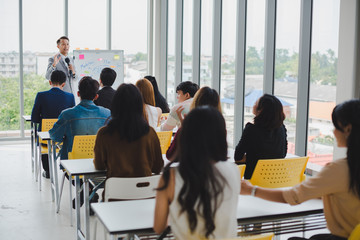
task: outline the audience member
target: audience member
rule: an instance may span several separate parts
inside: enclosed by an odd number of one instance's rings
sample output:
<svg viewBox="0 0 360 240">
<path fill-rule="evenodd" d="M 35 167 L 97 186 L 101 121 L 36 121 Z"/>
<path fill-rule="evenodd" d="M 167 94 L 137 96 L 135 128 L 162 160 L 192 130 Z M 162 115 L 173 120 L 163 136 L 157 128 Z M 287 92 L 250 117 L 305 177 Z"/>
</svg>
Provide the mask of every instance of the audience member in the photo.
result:
<svg viewBox="0 0 360 240">
<path fill-rule="evenodd" d="M 75 67 L 73 58 L 69 57 L 68 54 L 70 46 L 69 43 L 69 38 L 65 36 L 61 36 L 57 41 L 57 48 L 59 49 L 59 53 L 57 53 L 54 57 L 50 57 L 48 61 L 48 63 L 47 70 L 45 75 L 46 79 L 50 80 L 51 75 L 53 71 L 58 70 L 62 71 L 65 73 L 66 77 L 66 83 L 63 89 L 65 91 L 71 93 L 73 93 L 73 83 L 75 80 L 77 76 L 76 75 Z"/>
<path fill-rule="evenodd" d="M 177 167 L 172 167 L 173 162 L 167 165 L 159 182 L 159 186 L 157 190 L 154 223 L 155 232 L 160 233 L 167 227 L 169 218 L 172 231 L 176 239 L 218 239 L 233 238 L 237 236 L 237 224 L 236 211 L 240 189 L 240 175 L 236 164 L 227 161 L 227 148 L 225 120 L 222 115 L 217 109 L 207 106 L 203 106 L 192 110 L 184 120 L 179 141 L 180 150 L 176 158 L 179 163 Z"/>
<path fill-rule="evenodd" d="M 112 177 L 136 177 L 151 176 L 152 173 L 159 174 L 164 164 L 161 152 L 160 143 L 155 130 L 148 125 L 143 115 L 143 102 L 142 97 L 137 87 L 131 84 L 122 84 L 116 91 L 111 107 L 111 119 L 107 126 L 101 128 L 98 132 L 94 149 L 95 155 L 94 162 L 95 168 L 100 170 L 107 169 L 107 178 Z"/>
<path fill-rule="evenodd" d="M 103 87 L 98 92 L 98 97 L 94 102 L 96 105 L 105 107 L 106 108 L 110 109 L 112 100 L 115 93 L 115 91 L 112 87 L 113 84 L 117 76 L 117 73 L 111 68 L 104 68 L 101 72 L 99 82 L 100 80 L 100 87 Z"/>
<path fill-rule="evenodd" d="M 156 130 L 160 122 L 160 118 L 162 113 L 161 108 L 157 107 L 155 107 L 155 101 L 153 87 L 149 80 L 145 79 L 141 79 L 136 82 L 136 86 L 139 90 L 142 96 L 144 104 L 144 115 L 150 126 Z"/>
<path fill-rule="evenodd" d="M 57 70 L 52 72 L 50 80 L 51 89 L 47 91 L 37 93 L 32 111 L 31 117 L 31 121 L 39 124 L 39 130 L 41 130 L 41 125 L 42 119 L 58 118 L 61 112 L 65 109 L 70 108 L 75 106 L 75 102 L 73 94 L 66 92 L 62 90 L 66 82 L 66 76 L 64 72 Z M 50 177 L 49 173 L 48 154 L 42 154 L 42 165 L 44 170 L 43 175 L 44 177 L 48 178 Z"/>
<path fill-rule="evenodd" d="M 166 121 L 161 125 L 161 131 L 168 131 L 173 130 L 176 126 L 180 128 L 181 122 L 178 116 L 177 111 L 180 107 L 182 111 L 182 114 L 186 114 L 189 112 L 192 101 L 195 94 L 199 88 L 199 86 L 195 83 L 193 83 L 189 81 L 186 81 L 179 84 L 176 89 L 177 96 L 178 102 L 179 103 L 174 106 L 173 106 Z"/>
<path fill-rule="evenodd" d="M 246 167 L 244 175 L 244 179 L 250 179 L 257 163 L 259 159 L 268 159 L 285 158 L 287 151 L 287 138 L 286 129 L 283 123 L 285 117 L 282 105 L 278 98 L 268 94 L 264 94 L 255 104 L 253 108 L 254 119 L 254 123 L 247 123 L 244 129 L 241 139 L 236 147 L 234 156 L 236 163 L 241 164 L 245 163 Z"/>
<path fill-rule="evenodd" d="M 156 107 L 160 107 L 162 111 L 162 113 L 169 113 L 170 111 L 168 104 L 165 98 L 163 97 L 158 88 L 157 82 L 155 77 L 153 76 L 145 76 L 144 78 L 148 79 L 151 83 L 153 87 L 154 91 L 155 99 L 155 105 Z"/>
<path fill-rule="evenodd" d="M 241 194 L 247 195 L 251 195 L 272 201 L 286 203 L 293 205 L 299 204 L 310 199 L 318 198 L 322 198 L 324 206 L 324 212 L 328 228 L 331 234 L 319 234 L 311 237 L 310 239 L 317 240 L 344 240 L 348 238 L 354 228 L 360 221 L 360 154 L 359 148 L 360 144 L 360 100 L 351 100 L 335 106 L 332 115 L 332 120 L 335 128 L 334 133 L 338 147 L 347 147 L 347 157 L 342 159 L 335 160 L 324 166 L 318 174 L 291 188 L 283 190 L 277 189 L 270 189 L 253 186 L 247 181 L 242 181 Z M 306 238 L 293 237 L 292 240 Z"/>
<path fill-rule="evenodd" d="M 221 112 L 221 108 L 220 99 L 218 94 L 216 90 L 208 87 L 203 87 L 197 91 L 191 104 L 190 109 L 191 110 L 197 107 L 207 105 L 213 107 L 217 109 Z M 174 137 L 169 148 L 166 153 L 166 156 L 168 160 L 172 160 L 174 157 L 176 153 L 178 137 L 180 132 L 181 132 L 181 128 L 179 128 Z M 183 118 L 180 112 L 182 109 L 181 107 L 177 112 L 179 118 L 182 123 L 183 119 Z"/>
<path fill-rule="evenodd" d="M 82 101 L 79 104 L 72 108 L 63 111 L 60 115 L 57 122 L 54 124 L 53 128 L 49 131 L 51 139 L 57 142 L 64 142 L 60 154 L 61 159 L 68 159 L 68 152 L 71 152 L 73 143 L 73 139 L 75 135 L 96 135 L 99 128 L 103 126 L 106 120 L 110 115 L 110 110 L 100 106 L 96 106 L 92 101 L 98 97 L 97 92 L 99 88 L 99 83 L 95 80 L 88 76 L 86 76 L 80 80 L 78 88 L 79 88 L 78 95 Z"/>
</svg>

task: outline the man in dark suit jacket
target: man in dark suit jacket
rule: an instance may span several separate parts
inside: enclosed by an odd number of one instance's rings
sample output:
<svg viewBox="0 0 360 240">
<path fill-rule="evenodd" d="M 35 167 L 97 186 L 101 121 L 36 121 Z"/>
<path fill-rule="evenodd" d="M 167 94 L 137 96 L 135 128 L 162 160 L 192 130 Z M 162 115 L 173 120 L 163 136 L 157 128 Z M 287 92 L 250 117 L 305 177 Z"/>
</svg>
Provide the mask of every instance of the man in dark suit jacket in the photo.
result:
<svg viewBox="0 0 360 240">
<path fill-rule="evenodd" d="M 98 91 L 98 97 L 94 102 L 96 105 L 105 107 L 106 108 L 110 109 L 112 100 L 115 93 L 115 90 L 111 87 L 113 84 L 115 80 L 117 75 L 115 71 L 113 69 L 109 68 L 104 68 L 101 73 L 100 76 L 100 85 L 102 89 Z"/>
<path fill-rule="evenodd" d="M 42 119 L 57 118 L 64 109 L 70 108 L 75 106 L 75 102 L 73 94 L 66 92 L 62 90 L 66 83 L 66 76 L 64 72 L 59 70 L 54 70 L 51 75 L 51 79 L 49 82 L 52 87 L 50 90 L 42 92 L 37 93 L 34 104 L 31 116 L 31 121 L 39 124 L 39 131 L 41 128 L 41 123 Z M 42 175 L 48 178 L 49 176 L 48 156 L 45 153 L 42 157 L 42 164 L 45 171 Z"/>
</svg>

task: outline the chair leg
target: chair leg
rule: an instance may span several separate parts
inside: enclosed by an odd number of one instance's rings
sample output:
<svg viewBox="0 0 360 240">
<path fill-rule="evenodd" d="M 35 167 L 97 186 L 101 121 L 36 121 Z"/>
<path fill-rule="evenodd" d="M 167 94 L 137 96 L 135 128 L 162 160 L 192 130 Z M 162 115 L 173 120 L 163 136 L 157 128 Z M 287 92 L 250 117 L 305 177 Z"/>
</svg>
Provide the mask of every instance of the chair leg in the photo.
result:
<svg viewBox="0 0 360 240">
<path fill-rule="evenodd" d="M 73 222 L 72 211 L 72 177 L 69 173 L 69 190 L 70 202 L 69 207 L 70 205 L 70 222 L 71 226 L 73 226 Z"/>
<path fill-rule="evenodd" d="M 60 209 L 60 204 L 62 195 L 63 189 L 65 178 L 65 174 L 64 172 L 62 178 L 61 182 L 60 191 L 58 203 L 59 207 L 58 205 L 58 212 Z"/>
<path fill-rule="evenodd" d="M 42 156 L 41 153 L 41 148 L 40 146 L 39 157 L 38 162 L 39 160 L 38 166 L 38 170 L 39 186 L 39 191 L 41 191 L 41 179 L 42 181 L 41 177 L 42 179 L 41 172 L 42 165 L 41 156 Z"/>
</svg>

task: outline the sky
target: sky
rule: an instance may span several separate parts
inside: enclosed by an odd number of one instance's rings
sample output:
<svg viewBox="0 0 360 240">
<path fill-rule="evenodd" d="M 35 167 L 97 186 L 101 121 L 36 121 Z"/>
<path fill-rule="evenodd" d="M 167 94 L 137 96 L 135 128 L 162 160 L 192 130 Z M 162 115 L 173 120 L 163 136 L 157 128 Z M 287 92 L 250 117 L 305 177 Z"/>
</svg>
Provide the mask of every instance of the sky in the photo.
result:
<svg viewBox="0 0 360 240">
<path fill-rule="evenodd" d="M 23 16 L 24 51 L 49 52 L 57 51 L 55 40 L 64 34 L 63 17 L 63 1 L 55 0 L 23 0 Z M 71 51 L 77 48 L 84 49 L 106 49 L 106 0 L 69 0 L 69 32 Z M 147 0 L 134 0 L 128 1 L 112 0 L 112 49 L 123 50 L 127 53 L 146 52 L 147 44 Z M 314 0 L 313 33 L 313 51 L 324 52 L 330 48 L 337 52 L 338 38 L 339 0 Z M 296 52 L 299 47 L 300 9 L 300 0 L 278 0 L 277 7 L 278 17 L 277 22 L 276 47 L 289 49 Z M 6 32 L 6 36 L 1 38 L 0 51 L 10 51 L 19 49 L 18 8 L 18 1 L 8 0 L 0 0 L 0 32 Z M 254 46 L 260 50 L 264 45 L 265 21 L 265 0 L 252 0 L 248 2 L 247 25 L 247 46 Z M 234 55 L 235 51 L 236 30 L 236 0 L 223 0 L 222 48 L 223 54 Z M 202 1 L 202 34 L 201 51 L 203 55 L 211 55 L 212 45 L 212 22 L 213 0 Z M 184 0 L 184 50 L 186 54 L 191 54 L 192 48 L 192 0 Z M 175 25 L 175 0 L 169 0 L 169 54 L 174 53 Z"/>
</svg>

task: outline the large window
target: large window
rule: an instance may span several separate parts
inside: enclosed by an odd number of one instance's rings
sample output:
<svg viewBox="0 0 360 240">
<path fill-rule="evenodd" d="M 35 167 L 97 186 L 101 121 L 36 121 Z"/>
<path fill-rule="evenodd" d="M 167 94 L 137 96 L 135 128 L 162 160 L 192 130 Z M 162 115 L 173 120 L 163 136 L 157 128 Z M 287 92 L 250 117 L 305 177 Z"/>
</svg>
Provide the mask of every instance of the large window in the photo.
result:
<svg viewBox="0 0 360 240">
<path fill-rule="evenodd" d="M 331 113 L 335 105 L 336 99 L 337 66 L 338 46 L 339 10 L 340 0 L 315 0 L 313 7 L 313 22 L 311 68 L 310 91 L 308 130 L 308 142 L 307 146 L 309 161 L 322 166 L 329 162 L 333 159 L 333 147 L 335 143 L 333 132 L 333 125 L 331 119 Z"/>
<path fill-rule="evenodd" d="M 112 1 L 112 49 L 117 50 L 124 50 L 125 63 L 124 64 L 124 81 L 134 83 L 148 73 L 147 68 L 147 0 L 133 0 L 129 1 Z"/>
<path fill-rule="evenodd" d="M 183 23 L 183 66 L 182 81 L 192 81 L 192 39 L 193 33 L 192 35 L 193 27 L 192 28 L 193 20 L 193 0 L 184 0 Z"/>
<path fill-rule="evenodd" d="M 276 39 L 275 60 L 275 73 L 274 94 L 279 98 L 283 105 L 284 111 L 286 118 L 284 123 L 287 129 L 288 153 L 295 154 L 296 114 L 297 99 L 298 73 L 299 39 L 300 35 L 300 0 L 286 1 L 288 0 L 278 0 L 277 3 Z"/>
<path fill-rule="evenodd" d="M 20 122 L 19 81 L 19 8 L 18 1 L 14 1 L 0 0 L 0 29 L 3 35 L 0 46 L 0 125 L 0 137 L 20 137 Z"/>
<path fill-rule="evenodd" d="M 175 105 L 176 101 L 175 94 L 175 87 L 176 89 L 175 82 L 175 40 L 176 18 L 176 2 L 175 0 L 171 0 L 169 1 L 168 2 L 168 45 L 167 78 L 167 100 L 170 106 L 171 106 Z"/>
</svg>

